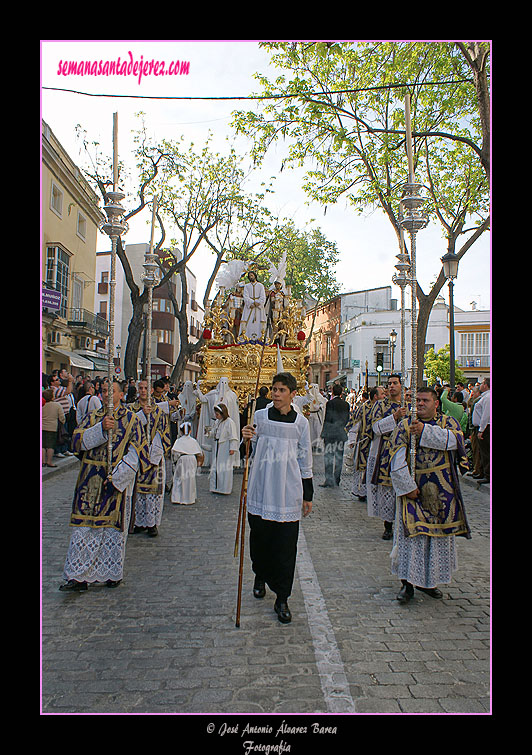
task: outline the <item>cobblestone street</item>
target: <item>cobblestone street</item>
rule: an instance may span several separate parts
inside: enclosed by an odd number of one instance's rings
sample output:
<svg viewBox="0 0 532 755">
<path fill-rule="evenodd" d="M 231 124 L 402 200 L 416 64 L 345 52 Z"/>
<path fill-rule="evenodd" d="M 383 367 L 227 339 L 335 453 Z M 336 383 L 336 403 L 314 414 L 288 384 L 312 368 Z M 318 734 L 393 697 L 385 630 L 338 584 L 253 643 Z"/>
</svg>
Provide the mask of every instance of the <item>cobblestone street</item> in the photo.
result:
<svg viewBox="0 0 532 755">
<path fill-rule="evenodd" d="M 78 463 L 43 481 L 42 664 L 42 710 L 44 714 L 87 713 L 319 714 L 402 714 L 428 713 L 481 714 L 490 712 L 490 586 L 489 493 L 464 483 L 463 488 L 473 539 L 457 538 L 459 567 L 451 584 L 441 587 L 445 599 L 437 601 L 416 591 L 415 599 L 403 606 L 394 599 L 400 586 L 388 567 L 391 543 L 381 539 L 382 523 L 367 516 L 366 505 L 350 494 L 351 476 L 345 472 L 339 489 L 323 489 L 323 458 L 315 455 L 315 500 L 312 514 L 302 522 L 295 585 L 290 603 L 294 621 L 288 625 L 280 624 L 273 610 L 274 595 L 256 601 L 252 594 L 253 577 L 246 551 L 240 628 L 235 627 L 238 560 L 233 554 L 242 476 L 236 473 L 231 497 L 209 494 L 207 474 L 198 475 L 198 502 L 192 506 L 173 506 L 167 497 L 158 539 L 130 534 L 127 545 L 124 582 L 115 591 L 97 584 L 84 593 L 66 594 L 58 591 L 70 535 L 68 522 Z"/>
</svg>

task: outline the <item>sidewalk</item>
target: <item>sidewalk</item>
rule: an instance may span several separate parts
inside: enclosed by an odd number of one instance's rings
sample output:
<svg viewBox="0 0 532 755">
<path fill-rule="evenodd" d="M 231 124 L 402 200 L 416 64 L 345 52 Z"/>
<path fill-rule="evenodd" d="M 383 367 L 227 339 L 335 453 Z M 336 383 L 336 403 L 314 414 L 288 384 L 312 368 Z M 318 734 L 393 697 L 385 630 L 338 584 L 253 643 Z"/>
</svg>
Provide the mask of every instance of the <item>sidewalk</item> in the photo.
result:
<svg viewBox="0 0 532 755">
<path fill-rule="evenodd" d="M 76 456 L 70 456 L 63 458 L 58 458 L 54 456 L 52 462 L 57 468 L 43 467 L 41 469 L 41 477 L 42 481 L 54 476 L 76 465 L 79 465 L 79 461 Z"/>
<path fill-rule="evenodd" d="M 490 496 L 491 490 L 490 483 L 480 483 L 476 480 L 470 476 L 466 474 L 460 476 L 460 482 L 462 487 L 464 484 Z"/>
</svg>

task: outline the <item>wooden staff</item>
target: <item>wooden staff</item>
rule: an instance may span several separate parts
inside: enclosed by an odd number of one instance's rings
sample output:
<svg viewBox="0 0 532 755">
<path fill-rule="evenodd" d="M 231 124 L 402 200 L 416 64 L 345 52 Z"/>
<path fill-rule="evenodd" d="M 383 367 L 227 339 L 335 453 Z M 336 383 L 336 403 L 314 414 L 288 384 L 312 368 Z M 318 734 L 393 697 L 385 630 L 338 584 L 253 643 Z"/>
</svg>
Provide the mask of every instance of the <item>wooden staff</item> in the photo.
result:
<svg viewBox="0 0 532 755">
<path fill-rule="evenodd" d="M 107 370 L 108 386 L 107 418 L 114 419 L 114 393 L 113 388 L 114 378 L 113 374 L 114 360 L 115 312 L 116 261 L 118 237 L 115 231 L 111 231 L 111 260 L 109 284 L 109 317 L 108 358 Z M 115 203 L 118 189 L 118 113 L 113 113 L 113 193 L 112 203 Z M 107 477 L 110 481 L 112 477 L 113 443 L 113 431 L 109 428 L 107 443 Z"/>
<path fill-rule="evenodd" d="M 240 534 L 240 555 L 236 618 L 235 626 L 240 628 L 240 616 L 243 574 L 244 547 L 245 545 L 244 540 L 247 500 L 247 489 L 249 465 L 250 442 L 249 438 L 246 442 L 246 448 L 245 465 L 242 484 L 237 528 L 236 533 L 234 554 L 235 558 L 237 554 L 239 536 Z M 253 399 L 250 417 L 248 424 L 253 424 L 255 405 L 258 393 L 260 377 L 266 339 L 264 333 L 260 360 L 258 370 L 254 397 Z"/>
<path fill-rule="evenodd" d="M 148 405 L 151 410 L 152 402 L 152 378 L 151 374 L 152 336 L 153 289 L 155 282 L 155 265 L 153 256 L 154 236 L 155 223 L 158 201 L 158 196 L 154 196 L 153 201 L 151 225 L 151 234 L 150 238 L 149 251 L 145 258 L 145 283 L 148 289 L 148 296 L 147 319 L 145 339 L 146 339 L 146 374 L 148 397 Z M 147 419 L 147 431 L 149 442 L 151 437 L 151 411 Z"/>
</svg>

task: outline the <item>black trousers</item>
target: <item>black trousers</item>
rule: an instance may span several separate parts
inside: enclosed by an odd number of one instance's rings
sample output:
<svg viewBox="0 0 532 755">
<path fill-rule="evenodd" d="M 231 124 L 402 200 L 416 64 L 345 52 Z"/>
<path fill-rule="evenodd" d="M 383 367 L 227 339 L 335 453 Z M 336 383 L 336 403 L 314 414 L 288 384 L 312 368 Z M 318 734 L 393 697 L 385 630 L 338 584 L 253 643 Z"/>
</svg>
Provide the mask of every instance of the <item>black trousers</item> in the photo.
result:
<svg viewBox="0 0 532 755">
<path fill-rule="evenodd" d="M 324 456 L 325 482 L 329 485 L 339 485 L 342 471 L 345 440 L 324 439 Z"/>
<path fill-rule="evenodd" d="M 482 473 L 485 478 L 490 479 L 490 426 L 488 423 L 483 433 L 483 438 L 478 438 L 478 443 L 480 454 Z"/>
<path fill-rule="evenodd" d="M 294 578 L 297 550 L 297 544 L 299 529 L 299 521 L 289 522 L 279 522 L 263 519 L 259 516 L 248 513 L 248 521 L 250 528 L 250 554 L 253 571 L 258 578 L 262 579 L 277 596 L 279 600 L 286 601 L 291 593 Z"/>
</svg>

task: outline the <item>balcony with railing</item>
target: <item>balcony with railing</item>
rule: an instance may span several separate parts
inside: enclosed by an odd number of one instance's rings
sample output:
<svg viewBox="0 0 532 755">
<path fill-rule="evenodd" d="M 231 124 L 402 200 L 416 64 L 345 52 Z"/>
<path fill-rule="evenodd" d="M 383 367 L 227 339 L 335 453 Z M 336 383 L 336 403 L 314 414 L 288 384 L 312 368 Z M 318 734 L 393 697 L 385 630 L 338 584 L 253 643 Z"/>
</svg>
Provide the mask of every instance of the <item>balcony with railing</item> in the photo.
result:
<svg viewBox="0 0 532 755">
<path fill-rule="evenodd" d="M 340 358 L 339 361 L 339 370 L 346 372 L 352 372 L 353 370 L 351 362 L 352 361 L 348 358 Z"/>
<path fill-rule="evenodd" d="M 88 332 L 92 335 L 103 338 L 107 338 L 109 334 L 109 324 L 107 320 L 100 316 L 82 308 L 73 308 L 68 311 L 67 324 L 75 331 L 80 331 Z"/>
<path fill-rule="evenodd" d="M 490 368 L 490 355 L 460 355 L 457 357 L 457 361 L 460 367 L 467 368 Z"/>
</svg>

